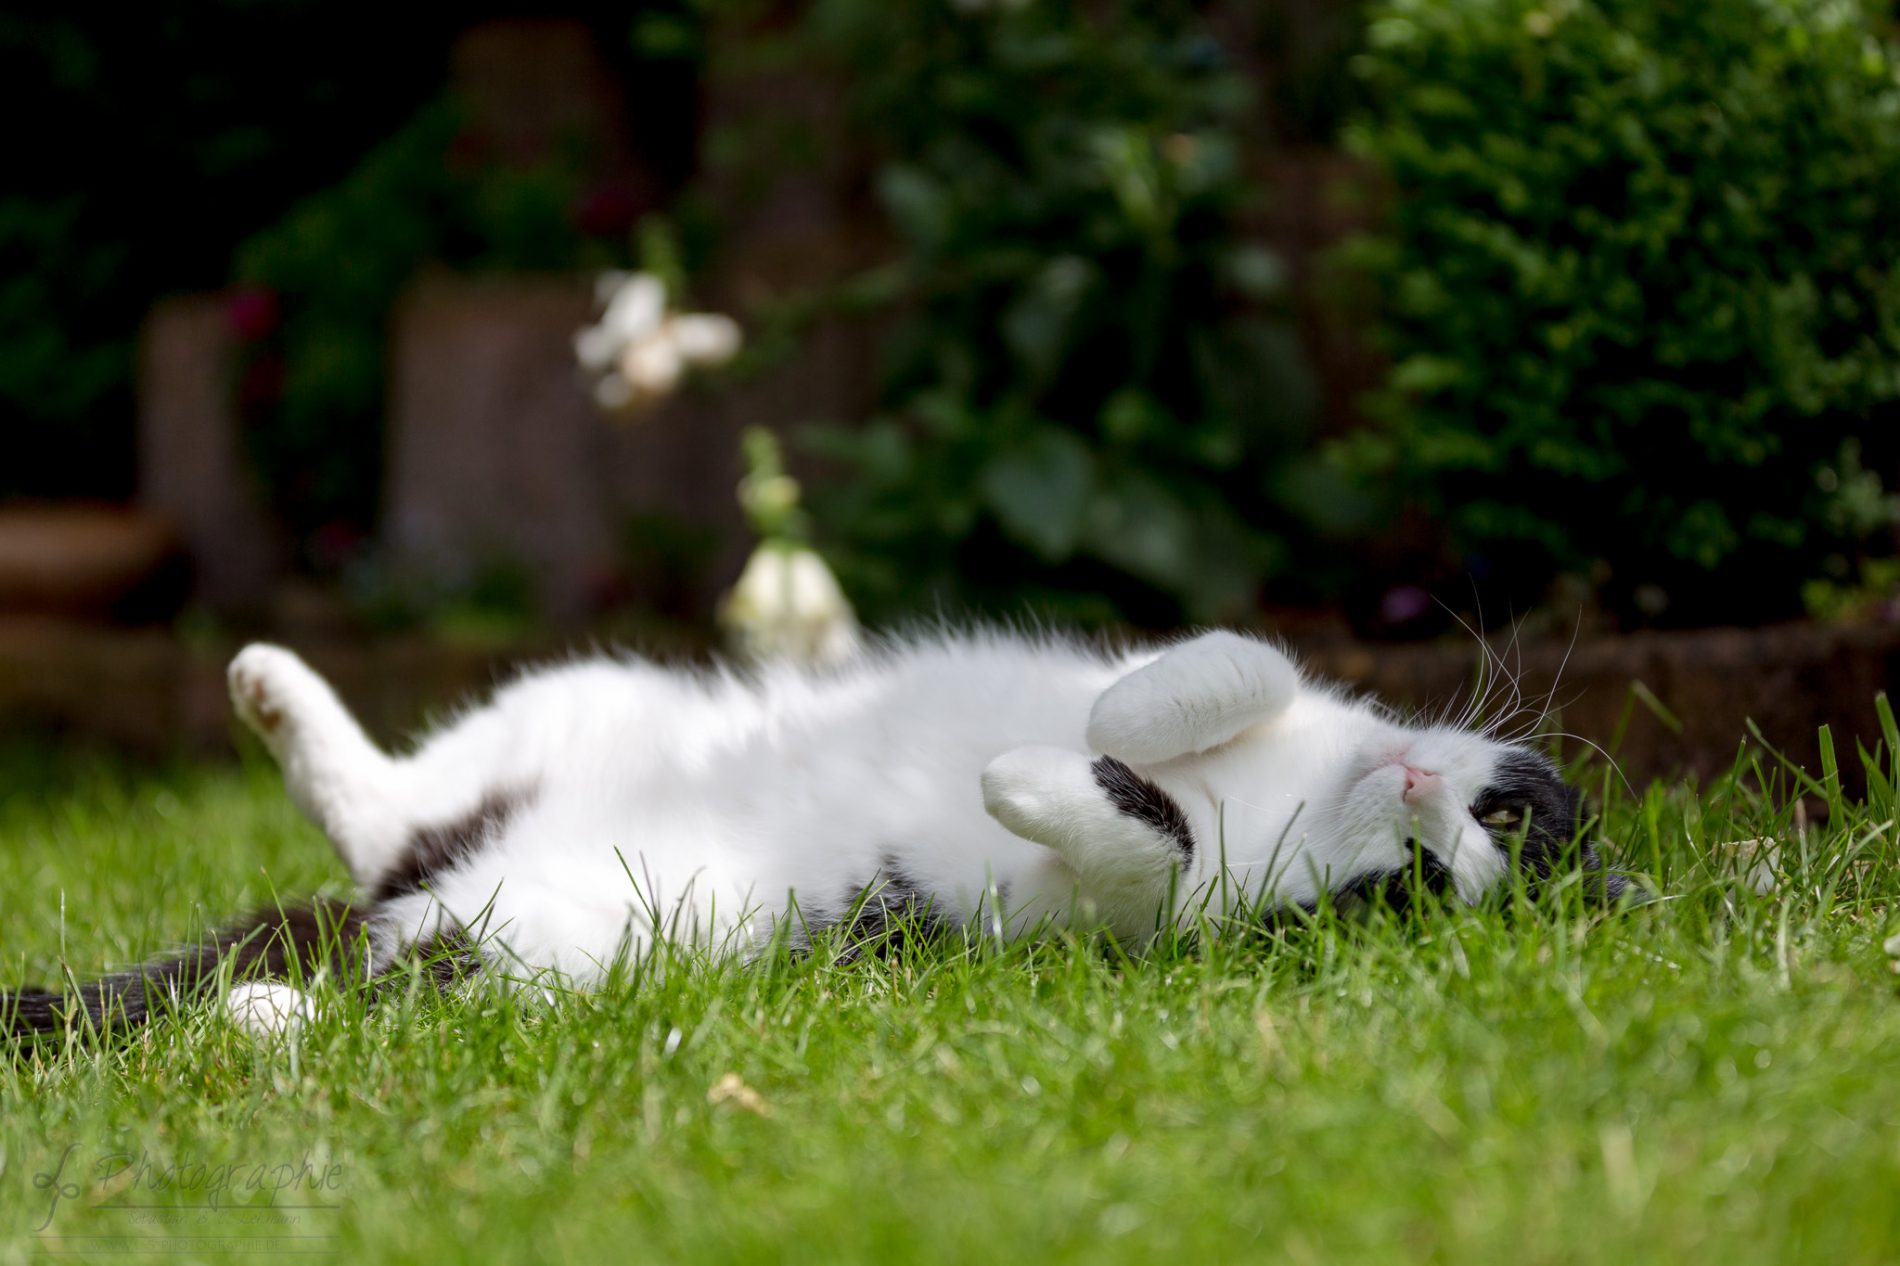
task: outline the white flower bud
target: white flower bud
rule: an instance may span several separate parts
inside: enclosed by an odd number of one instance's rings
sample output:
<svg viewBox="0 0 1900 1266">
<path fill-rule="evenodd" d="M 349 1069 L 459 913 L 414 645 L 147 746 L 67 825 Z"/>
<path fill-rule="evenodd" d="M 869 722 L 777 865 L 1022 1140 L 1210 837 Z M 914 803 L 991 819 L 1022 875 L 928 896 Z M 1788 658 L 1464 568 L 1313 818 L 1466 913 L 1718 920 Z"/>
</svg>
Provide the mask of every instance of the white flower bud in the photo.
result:
<svg viewBox="0 0 1900 1266">
<path fill-rule="evenodd" d="M 767 543 L 757 548 L 721 607 L 720 620 L 736 650 L 755 660 L 786 660 L 809 665 L 834 664 L 849 657 L 858 647 L 858 625 L 854 611 L 826 563 L 811 549 Z"/>
</svg>

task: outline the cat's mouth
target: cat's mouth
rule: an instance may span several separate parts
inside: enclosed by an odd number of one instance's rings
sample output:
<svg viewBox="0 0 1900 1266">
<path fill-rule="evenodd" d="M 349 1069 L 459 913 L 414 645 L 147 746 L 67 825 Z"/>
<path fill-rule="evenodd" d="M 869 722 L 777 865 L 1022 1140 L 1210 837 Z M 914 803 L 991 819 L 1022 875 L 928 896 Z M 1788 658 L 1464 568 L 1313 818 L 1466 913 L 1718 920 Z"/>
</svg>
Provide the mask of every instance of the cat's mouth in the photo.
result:
<svg viewBox="0 0 1900 1266">
<path fill-rule="evenodd" d="M 1360 774 L 1352 785 L 1356 796 L 1363 796 L 1373 803 L 1389 802 L 1400 812 L 1410 811 L 1404 799 L 1406 784 L 1406 766 L 1381 760 Z"/>
</svg>

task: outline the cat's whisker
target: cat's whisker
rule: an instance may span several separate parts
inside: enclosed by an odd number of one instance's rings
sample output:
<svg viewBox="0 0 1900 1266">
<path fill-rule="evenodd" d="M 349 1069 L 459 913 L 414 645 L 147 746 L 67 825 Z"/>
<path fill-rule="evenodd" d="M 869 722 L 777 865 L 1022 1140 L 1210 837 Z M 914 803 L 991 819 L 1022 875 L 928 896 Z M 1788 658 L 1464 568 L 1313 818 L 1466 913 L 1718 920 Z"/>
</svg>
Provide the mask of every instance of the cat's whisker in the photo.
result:
<svg viewBox="0 0 1900 1266">
<path fill-rule="evenodd" d="M 1483 723 L 1494 694 L 1500 688 L 1500 683 L 1508 682 L 1515 689 L 1508 667 L 1482 633 L 1482 609 L 1480 604 L 1479 628 L 1474 629 L 1468 621 L 1441 600 L 1433 599 L 1451 615 L 1456 623 L 1473 638 L 1481 652 L 1478 681 L 1470 704 L 1455 728 L 1479 727 L 1483 732 L 1490 733 L 1491 726 Z"/>
<path fill-rule="evenodd" d="M 1540 727 L 1553 709 L 1556 693 L 1560 686 L 1569 661 L 1576 647 L 1582 624 L 1582 612 L 1579 608 L 1578 618 L 1573 627 L 1572 635 L 1546 696 L 1544 709 L 1536 724 Z"/>
<path fill-rule="evenodd" d="M 1523 620 L 1513 616 L 1511 623 L 1511 634 L 1510 649 L 1516 668 L 1516 674 L 1513 682 L 1514 714 L 1524 708 L 1523 701 L 1522 685 L 1524 673 L 1522 637 Z"/>
<path fill-rule="evenodd" d="M 1595 741 L 1568 731 L 1552 731 L 1547 737 L 1555 739 L 1568 739 L 1584 745 L 1600 755 L 1633 799 L 1638 795 L 1633 785 L 1625 775 L 1620 765 L 1608 751 Z"/>
<path fill-rule="evenodd" d="M 1508 670 L 1502 658 L 1489 643 L 1487 626 L 1484 614 L 1481 595 L 1474 576 L 1468 576 L 1479 627 L 1474 632 L 1466 625 L 1467 630 L 1472 632 L 1487 660 L 1495 666 L 1496 677 L 1492 687 L 1496 689 L 1509 679 Z M 1479 722 L 1482 731 L 1486 712 L 1490 707 L 1492 691 L 1487 691 L 1483 708 L 1474 720 Z"/>
</svg>

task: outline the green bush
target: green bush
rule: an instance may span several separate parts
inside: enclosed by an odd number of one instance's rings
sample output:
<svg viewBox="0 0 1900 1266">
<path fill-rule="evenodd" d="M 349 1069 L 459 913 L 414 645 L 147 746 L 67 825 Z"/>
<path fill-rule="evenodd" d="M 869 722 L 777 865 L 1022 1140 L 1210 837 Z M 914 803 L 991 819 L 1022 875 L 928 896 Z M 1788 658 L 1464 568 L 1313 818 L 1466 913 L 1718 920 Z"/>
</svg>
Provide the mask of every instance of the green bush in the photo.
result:
<svg viewBox="0 0 1900 1266">
<path fill-rule="evenodd" d="M 1804 579 L 1849 572 L 1855 554 L 1892 548 L 1893 504 L 1876 482 L 1900 464 L 1900 85 L 1893 51 L 1874 37 L 1862 9 L 1841 0 L 1383 0 L 1369 12 L 1369 49 L 1358 62 L 1376 106 L 1353 137 L 1390 182 L 1387 230 L 1358 254 L 1380 285 L 1392 379 L 1376 403 L 1385 425 L 1350 451 L 1443 521 L 1458 545 L 1534 592 L 1561 570 L 1592 576 L 1611 605 L 1634 618 L 1767 619 L 1797 611 Z"/>
<path fill-rule="evenodd" d="M 860 0 L 819 0 L 802 32 L 842 73 L 858 134 L 882 154 L 874 184 L 902 250 L 883 412 L 867 425 L 822 431 L 816 446 L 849 472 L 813 490 L 818 535 L 856 597 L 873 615 L 932 607 L 1032 606 L 1070 618 L 1209 619 L 1246 610 L 1264 578 L 1285 568 L 1290 507 L 1319 501 L 1324 472 L 1292 458 L 1307 449 L 1311 391 L 1289 324 L 1276 315 L 1280 266 L 1235 229 L 1250 189 L 1236 136 L 1249 93 L 1186 6 L 1089 6 L 1065 2 L 884 5 Z"/>
</svg>

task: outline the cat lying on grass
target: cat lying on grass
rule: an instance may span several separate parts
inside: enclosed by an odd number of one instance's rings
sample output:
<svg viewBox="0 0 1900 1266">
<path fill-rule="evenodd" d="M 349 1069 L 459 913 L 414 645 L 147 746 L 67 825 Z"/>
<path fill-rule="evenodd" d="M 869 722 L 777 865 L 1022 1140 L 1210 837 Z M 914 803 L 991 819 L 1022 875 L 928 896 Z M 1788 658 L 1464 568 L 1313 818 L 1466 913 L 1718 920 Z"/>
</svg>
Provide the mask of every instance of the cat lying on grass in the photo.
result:
<svg viewBox="0 0 1900 1266">
<path fill-rule="evenodd" d="M 391 757 L 372 744 L 326 683 L 292 652 L 260 643 L 242 651 L 228 670 L 234 708 L 276 756 L 292 799 L 328 835 L 361 891 L 356 901 L 262 913 L 190 950 L 64 993 L 31 990 L 0 998 L 0 1020 L 16 1035 L 143 1021 L 164 997 L 187 1001 L 223 983 L 233 1016 L 260 1032 L 296 1024 L 310 1002 L 289 980 L 328 970 L 379 986 L 418 964 L 445 985 L 485 974 L 524 980 L 548 972 L 580 988 L 599 981 L 615 961 L 663 942 L 752 955 L 783 939 L 802 949 L 824 930 L 866 947 L 899 932 L 968 930 L 1005 938 L 1067 926 L 1139 941 L 1166 925 L 1208 925 L 1420 886 L 1471 903 L 1520 872 L 1529 883 L 1597 865 L 1577 795 L 1538 751 L 1457 725 L 1403 725 L 1377 706 L 1308 680 L 1277 647 L 1219 631 L 1171 645 L 1108 654 L 1057 638 L 982 632 L 890 641 L 839 668 L 686 671 L 631 657 L 589 659 L 529 673 L 426 738 L 410 756 Z M 1592 881 L 1614 898 L 1621 879 Z"/>
</svg>

